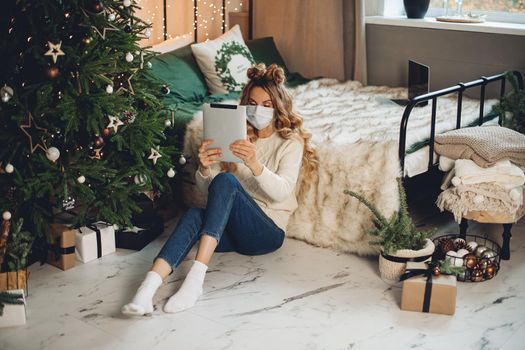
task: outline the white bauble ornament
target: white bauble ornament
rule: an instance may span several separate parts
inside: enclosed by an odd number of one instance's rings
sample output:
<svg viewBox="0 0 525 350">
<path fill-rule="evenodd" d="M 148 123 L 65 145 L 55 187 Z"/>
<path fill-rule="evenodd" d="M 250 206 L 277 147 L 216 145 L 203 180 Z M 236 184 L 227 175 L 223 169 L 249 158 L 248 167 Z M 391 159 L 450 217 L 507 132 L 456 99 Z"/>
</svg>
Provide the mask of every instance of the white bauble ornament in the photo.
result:
<svg viewBox="0 0 525 350">
<path fill-rule="evenodd" d="M 5 219 L 6 221 L 11 219 L 12 216 L 10 212 L 8 211 L 4 211 L 2 216 L 4 221 Z"/>
<path fill-rule="evenodd" d="M 141 174 L 142 175 L 135 175 L 134 179 L 134 183 L 137 184 L 144 184 L 146 181 L 146 176 Z"/>
<path fill-rule="evenodd" d="M 128 62 L 132 62 L 134 58 L 134 56 L 129 52 L 128 52 L 125 57 L 125 60 Z"/>
<path fill-rule="evenodd" d="M 8 173 L 13 173 L 14 169 L 14 166 L 12 164 L 8 163 L 5 167 L 5 172 Z"/>
<path fill-rule="evenodd" d="M 144 34 L 144 35 L 146 38 L 150 38 L 152 33 L 151 32 L 151 31 L 149 28 L 145 29 Z"/>
<path fill-rule="evenodd" d="M 60 151 L 55 147 L 49 147 L 46 152 L 46 156 L 50 161 L 55 162 L 60 156 Z"/>
<path fill-rule="evenodd" d="M 152 68 L 152 64 L 149 60 L 146 64 L 147 68 Z"/>
<path fill-rule="evenodd" d="M 171 125 L 171 121 L 168 119 L 166 119 L 165 122 L 165 127 L 170 127 Z"/>
<path fill-rule="evenodd" d="M 85 176 L 82 175 L 77 178 L 77 182 L 81 184 L 85 183 L 86 179 Z"/>
<path fill-rule="evenodd" d="M 106 91 L 108 94 L 112 94 L 114 90 L 112 85 L 107 85 L 106 90 Z"/>
<path fill-rule="evenodd" d="M 469 251 L 468 250 L 463 248 L 463 249 L 458 250 L 456 253 L 456 255 L 460 257 L 464 257 L 467 254 L 469 254 Z"/>
<path fill-rule="evenodd" d="M 14 93 L 13 89 L 9 86 L 5 85 L 1 88 L 0 89 L 0 95 L 2 102 L 6 103 L 13 97 Z"/>
<path fill-rule="evenodd" d="M 183 154 L 181 154 L 178 161 L 180 162 L 178 163 L 182 165 L 186 164 L 187 161 Z"/>
<path fill-rule="evenodd" d="M 110 21 L 114 21 L 116 18 L 115 14 L 114 13 L 110 13 L 108 16 L 108 20 Z"/>
<path fill-rule="evenodd" d="M 128 7 L 131 6 L 131 0 L 123 0 L 123 5 L 124 7 Z"/>
<path fill-rule="evenodd" d="M 471 241 L 467 243 L 467 248 L 470 252 L 474 252 L 476 249 L 478 245 L 478 243 L 474 241 Z"/>
<path fill-rule="evenodd" d="M 176 174 L 176 173 L 173 168 L 170 168 L 167 173 L 167 175 L 169 178 L 173 178 Z"/>
</svg>

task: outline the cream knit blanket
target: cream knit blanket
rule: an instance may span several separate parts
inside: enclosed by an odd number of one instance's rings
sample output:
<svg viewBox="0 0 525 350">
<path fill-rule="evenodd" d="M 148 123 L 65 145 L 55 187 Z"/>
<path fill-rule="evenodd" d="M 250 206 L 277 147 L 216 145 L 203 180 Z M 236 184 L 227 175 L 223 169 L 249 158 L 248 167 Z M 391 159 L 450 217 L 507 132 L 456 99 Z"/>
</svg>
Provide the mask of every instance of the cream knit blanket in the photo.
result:
<svg viewBox="0 0 525 350">
<path fill-rule="evenodd" d="M 525 176 L 524 171 L 517 166 L 513 164 L 508 160 L 503 160 L 499 161 L 493 166 L 486 168 L 479 167 L 476 163 L 468 159 L 459 159 L 455 161 L 455 179 L 452 180 L 455 186 L 461 185 L 471 185 L 481 183 L 495 183 L 506 189 L 509 189 L 521 186 L 525 183 Z"/>
<path fill-rule="evenodd" d="M 438 154 L 454 159 L 471 159 L 478 165 L 482 167 L 488 167 L 493 165 L 498 161 L 502 159 L 507 159 L 521 166 L 525 166 L 525 135 L 510 129 L 498 126 L 484 126 L 482 127 L 475 127 L 458 129 L 441 134 L 435 136 L 435 150 Z"/>
<path fill-rule="evenodd" d="M 519 187 L 510 192 L 493 183 L 480 183 L 472 185 L 463 185 L 456 187 L 451 187 L 441 193 L 438 197 L 436 203 L 440 211 L 447 210 L 453 213 L 455 219 L 458 223 L 469 211 L 483 211 L 514 215 L 519 211 L 523 203 L 523 187 Z"/>
</svg>

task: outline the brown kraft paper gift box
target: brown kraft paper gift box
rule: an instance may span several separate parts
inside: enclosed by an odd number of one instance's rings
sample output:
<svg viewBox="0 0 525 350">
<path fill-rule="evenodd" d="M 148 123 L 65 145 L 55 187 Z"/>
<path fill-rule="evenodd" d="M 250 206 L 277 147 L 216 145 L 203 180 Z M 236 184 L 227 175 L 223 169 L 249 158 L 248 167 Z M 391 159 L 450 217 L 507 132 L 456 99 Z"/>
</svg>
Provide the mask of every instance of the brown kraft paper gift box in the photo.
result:
<svg viewBox="0 0 525 350">
<path fill-rule="evenodd" d="M 0 291 L 14 290 L 19 289 L 25 289 L 27 285 L 27 279 L 30 273 L 26 270 L 21 270 L 17 271 L 4 272 L 0 273 Z"/>
<path fill-rule="evenodd" d="M 76 237 L 75 234 L 76 230 L 59 223 L 52 223 L 50 227 L 48 234 L 52 243 L 49 247 L 48 252 L 48 257 L 47 262 L 52 265 L 57 267 L 63 270 L 67 270 L 75 266 L 75 241 Z"/>
<path fill-rule="evenodd" d="M 403 284 L 401 306 L 402 310 L 434 313 L 451 315 L 455 314 L 457 289 L 456 282 L 456 276 L 443 274 L 437 277 L 433 275 L 427 284 L 427 276 L 421 275 L 409 278 L 404 280 Z M 408 262 L 406 270 L 422 269 L 426 269 L 427 265 L 423 263 Z M 428 301 L 425 303 L 425 298 Z"/>
</svg>

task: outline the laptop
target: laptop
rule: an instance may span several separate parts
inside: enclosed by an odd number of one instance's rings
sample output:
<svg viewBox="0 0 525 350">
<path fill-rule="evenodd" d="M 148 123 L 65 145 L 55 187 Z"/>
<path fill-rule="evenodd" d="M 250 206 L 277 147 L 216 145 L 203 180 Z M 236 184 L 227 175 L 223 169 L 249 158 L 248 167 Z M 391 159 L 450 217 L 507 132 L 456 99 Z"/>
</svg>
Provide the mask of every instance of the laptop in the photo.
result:
<svg viewBox="0 0 525 350">
<path fill-rule="evenodd" d="M 406 106 L 409 102 L 409 100 L 413 98 L 430 92 L 429 87 L 429 67 L 412 60 L 408 60 L 408 99 L 392 99 L 392 101 L 402 106 Z M 422 107 L 428 105 L 428 101 L 417 103 L 416 107 Z"/>
<path fill-rule="evenodd" d="M 245 139 L 247 134 L 246 115 L 246 106 L 214 103 L 209 104 L 205 103 L 203 109 L 203 139 L 213 139 L 214 143 L 207 147 L 212 148 L 222 148 L 223 157 L 217 159 L 226 162 L 233 162 L 242 163 L 243 161 L 232 153 L 229 148 L 230 144 L 239 139 Z"/>
</svg>

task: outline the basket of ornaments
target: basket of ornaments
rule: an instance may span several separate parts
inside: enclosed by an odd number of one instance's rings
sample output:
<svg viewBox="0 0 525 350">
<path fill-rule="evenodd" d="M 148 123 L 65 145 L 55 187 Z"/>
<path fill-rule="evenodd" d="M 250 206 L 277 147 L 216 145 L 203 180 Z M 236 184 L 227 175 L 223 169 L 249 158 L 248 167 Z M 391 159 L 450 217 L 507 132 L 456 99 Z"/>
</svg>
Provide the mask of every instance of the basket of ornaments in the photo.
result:
<svg viewBox="0 0 525 350">
<path fill-rule="evenodd" d="M 457 277 L 458 281 L 469 282 L 480 282 L 492 279 L 499 271 L 501 258 L 500 254 L 501 250 L 500 246 L 495 242 L 488 238 L 475 235 L 466 235 L 464 239 L 455 234 L 449 234 L 435 237 L 433 241 L 436 247 L 434 254 L 437 259 L 442 260 L 449 260 L 452 266 L 465 266 L 465 271 Z"/>
</svg>

